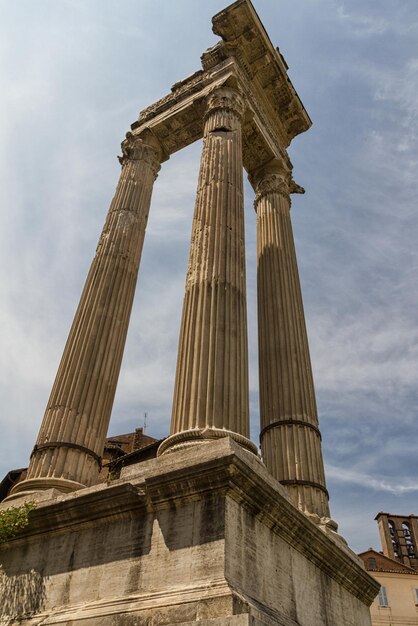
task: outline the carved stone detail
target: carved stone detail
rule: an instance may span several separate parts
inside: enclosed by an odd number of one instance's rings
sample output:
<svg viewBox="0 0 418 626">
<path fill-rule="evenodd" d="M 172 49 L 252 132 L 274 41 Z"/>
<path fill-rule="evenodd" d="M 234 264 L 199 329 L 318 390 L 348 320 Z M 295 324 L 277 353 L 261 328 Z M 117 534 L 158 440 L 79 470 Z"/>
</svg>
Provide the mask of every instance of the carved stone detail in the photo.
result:
<svg viewBox="0 0 418 626">
<path fill-rule="evenodd" d="M 288 196 L 290 192 L 289 189 L 289 177 L 281 173 L 268 173 L 256 184 L 256 193 L 254 206 L 256 206 L 261 199 L 268 194 L 273 193 L 279 194 L 283 196 Z"/>
<path fill-rule="evenodd" d="M 140 112 L 139 119 L 138 121 L 143 124 L 163 112 L 172 108 L 178 102 L 186 96 L 189 96 L 200 91 L 204 83 L 203 78 L 204 70 L 198 70 L 197 72 L 173 85 L 170 93 Z"/>
<path fill-rule="evenodd" d="M 224 112 L 228 111 L 234 113 L 240 120 L 243 118 L 245 110 L 245 104 L 244 100 L 238 92 L 232 89 L 226 87 L 224 88 L 218 88 L 210 93 L 207 99 L 207 110 L 205 119 L 215 111 L 218 110 Z"/>
<path fill-rule="evenodd" d="M 292 194 L 305 194 L 305 189 L 299 185 L 292 179 L 290 182 L 289 189 L 289 193 Z"/>
<path fill-rule="evenodd" d="M 117 158 L 123 167 L 128 161 L 142 161 L 148 164 L 154 172 L 155 178 L 159 170 L 162 158 L 162 151 L 155 139 L 148 137 L 148 143 L 145 139 L 144 134 L 136 135 L 129 130 L 121 144 L 122 156 Z"/>
</svg>

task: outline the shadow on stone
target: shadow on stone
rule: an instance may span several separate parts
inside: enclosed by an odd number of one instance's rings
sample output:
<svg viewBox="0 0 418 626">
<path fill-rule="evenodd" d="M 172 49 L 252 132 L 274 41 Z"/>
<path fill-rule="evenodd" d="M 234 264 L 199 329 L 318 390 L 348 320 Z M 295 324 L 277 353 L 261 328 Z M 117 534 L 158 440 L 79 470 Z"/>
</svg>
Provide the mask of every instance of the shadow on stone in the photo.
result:
<svg viewBox="0 0 418 626">
<path fill-rule="evenodd" d="M 42 609 L 45 599 L 45 583 L 41 574 L 33 569 L 24 574 L 8 576 L 0 564 L 0 625 L 4 626 L 24 617 L 29 617 L 38 612 Z"/>
<path fill-rule="evenodd" d="M 223 510 L 225 506 L 224 498 L 216 494 L 207 494 L 205 498 L 193 501 L 177 508 L 166 509 L 158 512 L 157 516 L 158 522 L 165 544 L 170 551 L 179 550 L 218 541 L 224 537 L 225 531 Z"/>
</svg>

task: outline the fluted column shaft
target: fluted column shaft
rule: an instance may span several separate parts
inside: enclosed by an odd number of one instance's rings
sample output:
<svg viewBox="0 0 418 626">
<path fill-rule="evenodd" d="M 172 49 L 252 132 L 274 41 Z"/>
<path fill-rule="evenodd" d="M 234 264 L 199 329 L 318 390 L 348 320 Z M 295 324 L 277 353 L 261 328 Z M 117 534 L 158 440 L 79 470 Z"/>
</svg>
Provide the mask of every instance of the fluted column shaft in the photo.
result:
<svg viewBox="0 0 418 626">
<path fill-rule="evenodd" d="M 135 289 L 154 180 L 160 167 L 161 153 L 155 139 L 150 135 L 138 138 L 129 133 L 122 145 L 123 157 L 121 157 L 122 171 L 72 325 L 31 460 L 26 480 L 16 486 L 14 491 L 39 490 L 54 487 L 65 492 L 96 482 L 117 384 Z"/>
<path fill-rule="evenodd" d="M 261 436 L 261 445 L 264 462 L 274 477 L 285 485 L 295 505 L 304 511 L 323 517 L 329 517 L 328 495 L 326 490 L 314 388 L 298 270 L 290 216 L 289 175 L 278 163 L 274 162 L 253 176 L 252 182 L 256 190 L 255 206 L 257 214 L 259 363 Z"/>
<path fill-rule="evenodd" d="M 244 112 L 244 102 L 237 92 L 229 88 L 216 89 L 208 98 L 204 132 L 204 141 L 192 230 L 191 244 L 181 325 L 171 425 L 171 436 L 160 446 L 159 455 L 170 448 L 187 445 L 203 439 L 229 435 L 251 450 L 257 449 L 249 440 L 249 408 L 244 229 L 243 178 L 241 130 L 241 119 Z"/>
</svg>

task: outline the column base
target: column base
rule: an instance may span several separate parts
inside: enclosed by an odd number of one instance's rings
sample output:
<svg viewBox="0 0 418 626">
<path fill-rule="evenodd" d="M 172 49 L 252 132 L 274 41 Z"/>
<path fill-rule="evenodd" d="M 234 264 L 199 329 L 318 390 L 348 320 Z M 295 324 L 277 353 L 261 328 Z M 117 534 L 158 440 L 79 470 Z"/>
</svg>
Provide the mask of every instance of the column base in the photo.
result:
<svg viewBox="0 0 418 626">
<path fill-rule="evenodd" d="M 247 438 L 240 434 L 224 429 L 220 429 L 207 427 L 202 429 L 198 428 L 188 430 L 173 434 L 163 441 L 160 445 L 157 452 L 157 457 L 166 453 L 186 448 L 194 445 L 201 444 L 225 437 L 229 437 L 235 441 L 245 449 L 258 456 L 258 449 L 256 445 Z"/>
<path fill-rule="evenodd" d="M 82 489 L 83 489 L 87 486 L 71 480 L 60 478 L 47 477 L 43 478 L 37 478 L 25 480 L 16 484 L 12 489 L 11 492 L 4 501 L 8 501 L 25 496 L 29 496 L 35 493 L 53 489 L 60 491 L 62 493 L 68 493 Z"/>
</svg>

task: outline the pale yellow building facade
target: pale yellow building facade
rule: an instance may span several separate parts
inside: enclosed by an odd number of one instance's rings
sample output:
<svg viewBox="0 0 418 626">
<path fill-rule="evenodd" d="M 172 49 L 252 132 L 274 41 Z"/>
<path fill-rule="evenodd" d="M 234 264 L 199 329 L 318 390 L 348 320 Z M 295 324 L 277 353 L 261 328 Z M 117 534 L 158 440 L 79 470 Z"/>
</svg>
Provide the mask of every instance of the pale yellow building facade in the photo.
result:
<svg viewBox="0 0 418 626">
<path fill-rule="evenodd" d="M 418 626 L 418 589 L 417 544 L 417 516 L 413 515 L 405 516 L 393 515 L 386 513 L 379 513 L 376 518 L 381 539 L 383 551 L 379 552 L 372 549 L 360 554 L 366 569 L 381 585 L 380 592 L 371 605 L 371 612 L 372 626 Z"/>
<path fill-rule="evenodd" d="M 410 574 L 391 572 L 373 572 L 373 575 L 382 586 L 379 594 L 372 604 L 371 608 L 372 626 L 418 626 L 418 573 Z"/>
</svg>

